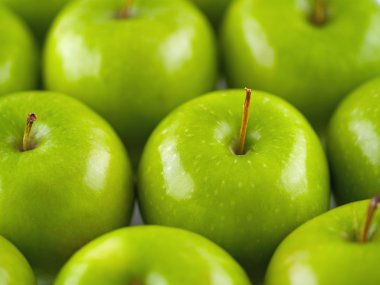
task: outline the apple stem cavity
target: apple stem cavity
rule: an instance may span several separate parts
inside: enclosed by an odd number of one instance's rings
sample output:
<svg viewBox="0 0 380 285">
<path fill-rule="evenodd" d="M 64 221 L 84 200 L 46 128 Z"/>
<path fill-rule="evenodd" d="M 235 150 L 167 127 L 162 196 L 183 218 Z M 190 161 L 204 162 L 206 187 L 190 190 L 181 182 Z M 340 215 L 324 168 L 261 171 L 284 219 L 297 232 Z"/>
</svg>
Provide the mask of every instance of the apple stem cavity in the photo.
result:
<svg viewBox="0 0 380 285">
<path fill-rule="evenodd" d="M 132 15 L 131 7 L 132 5 L 132 0 L 125 0 L 124 3 L 123 7 L 118 12 L 116 16 L 116 18 L 121 19 L 126 19 L 131 17 Z"/>
<path fill-rule="evenodd" d="M 22 152 L 27 151 L 31 149 L 30 140 L 30 134 L 33 123 L 37 120 L 37 118 L 36 114 L 32 113 L 29 113 L 27 117 L 26 125 L 24 131 L 22 143 Z"/>
<path fill-rule="evenodd" d="M 373 218 L 374 215 L 378 207 L 380 207 L 380 194 L 375 197 L 371 199 L 368 207 L 367 214 L 365 222 L 360 239 L 360 243 L 361 241 L 363 243 L 368 241 L 368 235 L 369 231 Z"/>
<path fill-rule="evenodd" d="M 246 96 L 243 108 L 243 113 L 240 131 L 240 138 L 238 152 L 237 154 L 239 155 L 243 155 L 245 153 L 244 149 L 245 145 L 247 128 L 248 124 L 249 112 L 251 97 L 251 93 L 252 93 L 251 89 L 247 88 L 245 88 L 246 94 Z"/>
<path fill-rule="evenodd" d="M 314 25 L 315 24 L 317 26 L 322 26 L 326 21 L 326 9 L 325 5 L 324 0 L 315 0 L 314 3 L 314 8 L 313 13 L 311 19 Z"/>
</svg>

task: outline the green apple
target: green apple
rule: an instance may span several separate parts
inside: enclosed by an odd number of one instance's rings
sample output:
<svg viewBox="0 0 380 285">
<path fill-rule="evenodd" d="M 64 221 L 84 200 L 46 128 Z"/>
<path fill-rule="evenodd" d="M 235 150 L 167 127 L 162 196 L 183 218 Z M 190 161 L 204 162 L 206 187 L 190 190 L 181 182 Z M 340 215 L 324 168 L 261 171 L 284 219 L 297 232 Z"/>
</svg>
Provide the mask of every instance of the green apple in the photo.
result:
<svg viewBox="0 0 380 285">
<path fill-rule="evenodd" d="M 1 236 L 0 237 L 0 285 L 35 285 L 36 281 L 33 272 L 24 256 L 19 252 L 17 248 L 8 241 Z"/>
<path fill-rule="evenodd" d="M 131 183 L 131 171 L 128 159 L 122 143 L 110 126 L 104 120 L 83 104 L 67 96 L 51 92 L 36 91 L 8 95 L 0 98 L 0 112 L 1 116 L 0 133 L 0 234 L 17 246 L 40 275 L 52 274 L 79 248 L 92 239 L 104 233 L 127 224 L 132 210 L 133 195 Z M 39 118 L 33 123 L 36 118 L 34 114 L 29 114 L 26 128 L 25 120 L 29 112 L 35 113 Z"/>
<path fill-rule="evenodd" d="M 65 4 L 69 2 L 69 0 L 40 0 L 36 1 L 26 0 L 0 0 L 0 4 L 1 3 L 5 4 L 18 14 L 24 19 L 40 42 L 42 43 L 49 28 L 52 22 L 55 17 Z"/>
<path fill-rule="evenodd" d="M 85 0 L 72 3 L 57 19 L 48 39 L 45 55 L 44 76 L 47 89 L 61 91 L 80 99 L 106 118 L 116 130 L 126 144 L 131 153 L 135 153 L 135 149 L 142 148 L 147 138 L 156 125 L 168 112 L 181 103 L 214 88 L 217 74 L 215 43 L 211 28 L 197 9 L 190 2 L 179 0 L 135 0 L 131 5 L 128 1 L 114 0 Z"/>
<path fill-rule="evenodd" d="M 216 92 L 193 100 L 177 109 L 162 121 L 150 138 L 144 151 L 139 171 L 139 190 L 138 194 L 142 215 L 146 223 L 174 226 L 194 231 L 203 235 L 220 245 L 245 266 L 248 271 L 259 277 L 275 248 L 288 233 L 307 220 L 327 210 L 329 205 L 329 179 L 326 159 L 317 136 L 302 115 L 284 100 L 262 92 L 253 92 L 251 107 L 246 134 L 246 145 L 244 154 L 240 155 L 236 151 L 242 114 L 241 106 L 244 98 L 243 90 L 217 91 Z"/>
<path fill-rule="evenodd" d="M 252 0 L 236 0 L 228 11 L 223 25 L 222 40 L 223 56 L 227 78 L 230 86 L 237 87 L 247 85 L 282 96 L 302 111 L 318 131 L 324 132 L 330 116 L 340 100 L 353 89 L 367 80 L 380 74 L 380 2 L 376 0 L 349 1 L 345 0 L 270 0 L 266 1 Z"/>
<path fill-rule="evenodd" d="M 4 7 L 0 7 L 0 95 L 18 91 L 34 89 L 37 87 L 38 79 L 38 54 L 35 42 L 28 29 L 20 19 L 10 11 Z"/>
<path fill-rule="evenodd" d="M 63 268 L 54 284 L 59 285 L 113 285 L 130 284 L 161 285 L 250 285 L 249 280 L 242 268 L 223 250 L 208 240 L 196 234 L 179 229 L 157 226 L 140 226 L 121 229 L 107 234 L 91 242 L 75 254 Z"/>
<path fill-rule="evenodd" d="M 229 5 L 233 0 L 192 0 L 204 13 L 208 18 L 215 28 L 218 28 L 221 22 L 223 17 L 226 10 Z"/>
<path fill-rule="evenodd" d="M 329 128 L 327 145 L 332 174 L 333 187 L 336 196 L 336 200 L 340 203 L 345 203 L 369 198 L 378 193 L 380 186 L 380 81 L 380 77 L 360 87 L 347 97 L 338 107 L 332 118 Z"/>
<path fill-rule="evenodd" d="M 297 229 L 286 238 L 275 252 L 266 275 L 266 285 L 354 285 L 362 284 L 369 285 L 378 285 L 380 278 L 379 266 L 380 262 L 380 233 L 379 229 L 380 221 L 380 213 L 375 214 L 369 238 L 363 241 L 360 226 L 367 212 L 368 201 L 361 201 L 342 206 L 332 210 L 308 222 Z"/>
</svg>

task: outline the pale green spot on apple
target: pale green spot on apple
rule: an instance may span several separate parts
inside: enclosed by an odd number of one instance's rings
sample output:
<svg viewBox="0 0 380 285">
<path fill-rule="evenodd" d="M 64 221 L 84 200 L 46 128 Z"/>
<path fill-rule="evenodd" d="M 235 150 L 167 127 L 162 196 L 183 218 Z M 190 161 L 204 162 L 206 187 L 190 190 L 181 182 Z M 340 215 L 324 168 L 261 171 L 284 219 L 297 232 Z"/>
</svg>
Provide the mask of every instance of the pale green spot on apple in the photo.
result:
<svg viewBox="0 0 380 285">
<path fill-rule="evenodd" d="M 363 243 L 359 238 L 366 219 L 369 201 L 360 201 L 336 208 L 302 225 L 288 236 L 277 249 L 272 259 L 266 275 L 265 285 L 323 285 L 327 284 L 342 285 L 355 285 L 359 284 L 374 285 L 379 284 L 380 276 L 379 266 L 380 260 L 380 213 L 376 213 L 371 223 L 370 230 L 368 237 Z M 380 196 L 378 196 L 375 200 L 379 203 Z"/>
<path fill-rule="evenodd" d="M 236 87 L 249 86 L 281 96 L 303 112 L 318 132 L 324 133 L 329 119 L 339 102 L 352 90 L 364 82 L 380 74 L 380 2 L 376 0 L 350 1 L 342 0 L 325 1 L 321 0 L 275 0 L 269 1 L 247 0 L 237 0 L 232 2 L 223 23 L 221 39 L 224 67 L 229 86 Z M 315 16 L 316 3 L 321 3 L 324 15 Z M 316 24 L 315 17 L 321 17 L 321 24 Z"/>
<path fill-rule="evenodd" d="M 157 1 L 139 0 L 128 2 L 117 0 L 87 0 L 71 3 L 59 16 L 55 22 L 48 38 L 44 56 L 44 81 L 47 89 L 64 92 L 81 100 L 107 119 L 119 134 L 134 158 L 136 164 L 145 141 L 158 122 L 174 108 L 185 101 L 209 91 L 215 88 L 218 70 L 215 39 L 211 28 L 199 11 L 189 2 L 181 0 L 161 0 Z M 119 13 L 125 10 L 127 15 L 121 17 Z M 132 6 L 124 8 L 125 3 Z"/>
<path fill-rule="evenodd" d="M 2 95 L 13 92 L 33 89 L 37 89 L 39 58 L 36 45 L 33 38 L 25 24 L 15 15 L 10 11 L 4 7 L 0 7 L 0 95 Z"/>
<path fill-rule="evenodd" d="M 330 122 L 327 145 L 332 174 L 333 187 L 338 203 L 345 203 L 369 198 L 379 192 L 380 188 L 380 77 L 365 84 L 354 91 L 341 103 L 335 112 Z"/>
<path fill-rule="evenodd" d="M 117 285 L 121 284 L 168 285 L 172 284 L 191 285 L 249 285 L 250 282 L 244 271 L 233 258 L 220 248 L 208 240 L 197 234 L 178 229 L 159 226 L 137 226 L 118 230 L 107 234 L 91 242 L 77 252 L 62 269 L 54 284 L 59 285 L 67 284 L 74 285 Z"/>
<path fill-rule="evenodd" d="M 36 280 L 33 272 L 30 266 L 25 258 L 16 247 L 0 235 L 0 284 L 5 285 L 37 285 Z M 1 186 L 0 189 L 1 192 Z"/>
<path fill-rule="evenodd" d="M 114 229 L 128 225 L 131 216 L 133 205 L 132 173 L 128 158 L 122 143 L 108 123 L 86 106 L 74 99 L 59 93 L 36 91 L 6 95 L 0 98 L 0 112 L 1 116 L 0 133 L 0 207 L 2 214 L 0 218 L 0 234 L 16 245 L 26 257 L 39 276 L 49 279 L 76 250 L 94 238 Z M 31 112 L 38 114 L 29 127 L 25 127 L 27 115 Z M 32 115 L 27 116 L 29 123 Z"/>
<path fill-rule="evenodd" d="M 247 128 L 245 154 L 239 155 L 235 154 L 242 120 L 242 107 L 244 100 L 244 90 L 230 90 L 212 93 L 193 100 L 179 107 L 165 118 L 154 131 L 145 148 L 139 170 L 138 195 L 144 221 L 149 224 L 159 224 L 180 227 L 202 234 L 220 245 L 232 254 L 251 273 L 258 279 L 275 248 L 286 235 L 300 224 L 327 210 L 329 206 L 329 177 L 326 159 L 318 138 L 308 123 L 298 111 L 280 98 L 261 92 L 253 91 L 250 113 Z M 176 161 L 168 167 L 167 161 Z M 174 172 L 176 178 L 173 183 Z"/>
</svg>

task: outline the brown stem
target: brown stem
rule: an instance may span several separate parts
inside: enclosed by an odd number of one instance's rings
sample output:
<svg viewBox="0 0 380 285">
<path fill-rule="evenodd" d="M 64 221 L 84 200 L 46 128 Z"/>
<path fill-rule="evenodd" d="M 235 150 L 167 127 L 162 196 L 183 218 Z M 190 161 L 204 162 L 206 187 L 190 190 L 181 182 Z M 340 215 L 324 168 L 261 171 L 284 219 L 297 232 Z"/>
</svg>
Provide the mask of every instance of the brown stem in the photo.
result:
<svg viewBox="0 0 380 285">
<path fill-rule="evenodd" d="M 245 102 L 243 108 L 243 113 L 240 131 L 240 139 L 239 144 L 238 155 L 243 155 L 244 153 L 244 148 L 246 139 L 246 135 L 248 122 L 249 113 L 251 94 L 251 89 L 247 88 L 245 88 L 246 94 Z"/>
<path fill-rule="evenodd" d="M 364 226 L 362 232 L 360 240 L 360 242 L 364 243 L 365 242 L 368 240 L 368 234 L 373 218 L 374 215 L 378 207 L 380 207 L 380 194 L 370 200 L 370 203 L 368 207 L 367 214 Z"/>
<path fill-rule="evenodd" d="M 24 131 L 22 143 L 22 151 L 26 151 L 30 150 L 30 134 L 33 123 L 37 120 L 37 116 L 33 113 L 29 113 L 27 118 L 26 125 Z"/>
<path fill-rule="evenodd" d="M 131 8 L 133 0 L 125 0 L 124 3 L 123 7 L 121 9 L 117 14 L 116 17 L 122 19 L 129 18 L 131 15 Z"/>
<path fill-rule="evenodd" d="M 312 16 L 312 21 L 315 25 L 320 26 L 324 24 L 326 20 L 326 9 L 325 5 L 324 0 L 314 0 L 314 8 Z"/>
</svg>

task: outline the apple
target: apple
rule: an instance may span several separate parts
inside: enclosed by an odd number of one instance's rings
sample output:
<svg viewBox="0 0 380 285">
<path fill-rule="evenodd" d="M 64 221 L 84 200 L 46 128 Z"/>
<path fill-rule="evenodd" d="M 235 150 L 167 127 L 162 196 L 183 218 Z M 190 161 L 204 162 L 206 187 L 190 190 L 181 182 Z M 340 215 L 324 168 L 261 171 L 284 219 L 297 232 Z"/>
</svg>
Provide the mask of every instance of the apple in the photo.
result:
<svg viewBox="0 0 380 285">
<path fill-rule="evenodd" d="M 204 13 L 208 18 L 215 28 L 219 29 L 218 28 L 223 18 L 224 14 L 227 9 L 229 5 L 233 0 L 192 0 Z"/>
<path fill-rule="evenodd" d="M 363 201 L 351 203 L 332 210 L 304 224 L 289 235 L 280 245 L 273 257 L 266 275 L 266 285 L 356 285 L 360 284 L 371 285 L 378 285 L 380 277 L 379 265 L 380 261 L 380 232 L 378 227 L 380 222 L 380 213 L 374 214 L 374 210 L 380 203 L 380 195 L 371 201 L 366 220 L 363 224 L 369 201 Z"/>
<path fill-rule="evenodd" d="M 11 94 L 0 98 L 0 112 L 1 116 L 0 133 L 0 234 L 17 246 L 34 268 L 39 276 L 52 276 L 66 260 L 79 248 L 94 238 L 104 233 L 128 224 L 132 209 L 133 198 L 131 170 L 123 144 L 109 125 L 104 120 L 83 104 L 67 96 L 51 92 L 37 91 Z"/>
<path fill-rule="evenodd" d="M 31 29 L 41 44 L 43 43 L 46 34 L 53 20 L 58 13 L 70 0 L 40 0 L 36 1 L 24 0 L 0 0 L 0 4 L 1 3 L 6 5 L 18 14 L 24 19 Z"/>
<path fill-rule="evenodd" d="M 36 45 L 33 38 L 28 29 L 20 19 L 10 11 L 4 7 L 0 7 L 0 96 L 7 93 L 25 90 L 34 89 L 37 87 L 38 79 L 38 54 Z"/>
<path fill-rule="evenodd" d="M 222 30 L 222 47 L 226 76 L 231 87 L 251 86 L 264 91 L 271 92 L 284 98 L 304 113 L 319 133 L 324 134 L 330 117 L 338 103 L 352 90 L 364 82 L 380 74 L 380 14 L 380 2 L 376 0 L 351 1 L 341 0 L 326 1 L 320 0 L 305 1 L 291 0 L 286 1 L 280 0 L 263 1 L 253 0 L 237 0 L 231 5 L 224 22 Z"/>
<path fill-rule="evenodd" d="M 331 166 L 332 178 L 336 199 L 340 203 L 345 203 L 359 200 L 368 199 L 375 195 L 380 190 L 380 84 L 380 77 L 365 84 L 353 92 L 340 104 L 331 120 L 329 128 L 327 144 L 329 158 Z"/>
<path fill-rule="evenodd" d="M 217 69 L 215 45 L 212 29 L 198 10 L 190 2 L 179 0 L 161 0 L 121 1 L 117 0 L 99 1 L 85 0 L 75 2 L 62 12 L 52 28 L 45 51 L 44 77 L 46 89 L 64 92 L 81 100 L 105 117 L 117 131 L 132 154 L 138 153 L 156 124 L 171 110 L 181 103 L 214 88 L 217 75 Z"/>
<path fill-rule="evenodd" d="M 229 284 L 244 285 L 250 285 L 249 280 L 242 268 L 223 250 L 208 240 L 196 234 L 179 229 L 157 226 L 138 226 L 121 229 L 107 234 L 91 242 L 75 254 L 64 267 L 55 281 L 54 285 L 101 285 L 136 284 L 157 285 L 161 284 L 202 285 L 225 285 Z"/>
<path fill-rule="evenodd" d="M 0 284 L 5 285 L 36 285 L 36 280 L 34 276 L 33 272 L 24 256 L 21 254 L 17 248 L 4 238 L 0 235 Z"/>
<path fill-rule="evenodd" d="M 252 96 L 251 110 L 249 106 L 250 90 L 248 90 L 242 119 L 241 105 L 244 98 L 244 90 L 218 91 L 193 100 L 181 106 L 164 119 L 155 130 L 145 148 L 139 170 L 138 196 L 143 218 L 146 223 L 172 226 L 187 229 L 201 234 L 220 245 L 236 258 L 257 280 L 260 276 L 276 247 L 285 236 L 300 224 L 327 210 L 329 206 L 329 178 L 326 159 L 318 138 L 308 123 L 298 111 L 282 99 L 266 93 L 253 91 Z"/>
</svg>

